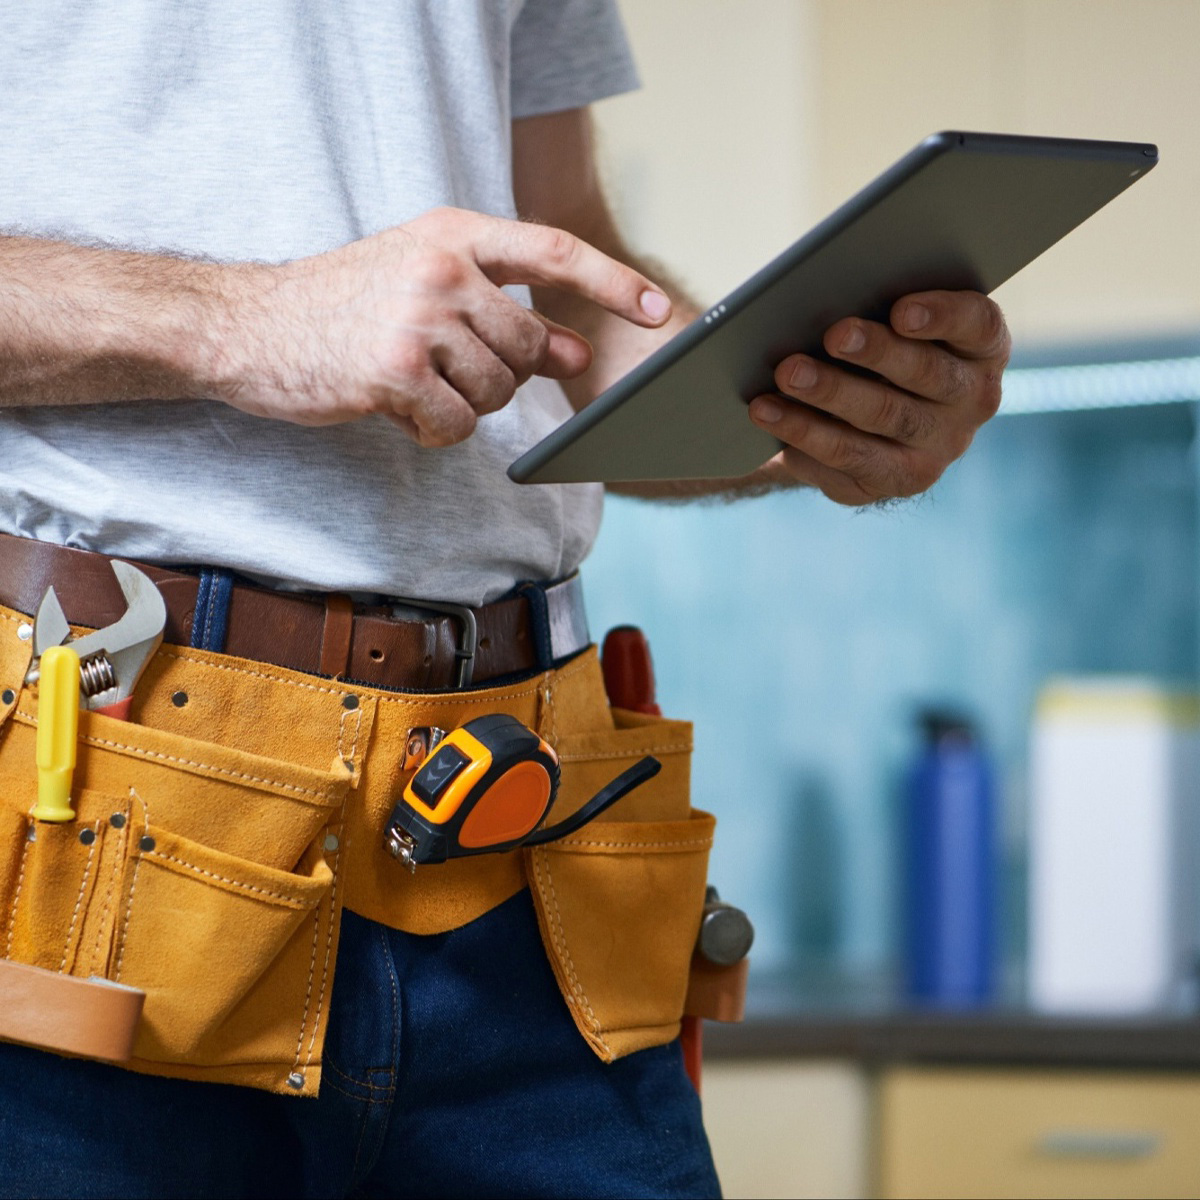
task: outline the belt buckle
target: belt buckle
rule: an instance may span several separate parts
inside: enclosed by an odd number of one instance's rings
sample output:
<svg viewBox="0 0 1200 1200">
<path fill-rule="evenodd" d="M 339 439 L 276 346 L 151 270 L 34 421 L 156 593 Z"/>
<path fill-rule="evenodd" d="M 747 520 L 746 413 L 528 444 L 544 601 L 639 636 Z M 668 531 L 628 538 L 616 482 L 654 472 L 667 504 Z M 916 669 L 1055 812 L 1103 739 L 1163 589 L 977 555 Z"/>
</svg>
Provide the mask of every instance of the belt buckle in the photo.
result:
<svg viewBox="0 0 1200 1200">
<path fill-rule="evenodd" d="M 392 596 L 392 616 L 397 619 L 403 619 L 400 609 L 406 608 L 449 615 L 458 619 L 461 624 L 461 638 L 454 651 L 457 665 L 455 688 L 464 689 L 472 682 L 474 660 L 478 646 L 478 632 L 476 616 L 472 608 L 462 605 Z"/>
</svg>

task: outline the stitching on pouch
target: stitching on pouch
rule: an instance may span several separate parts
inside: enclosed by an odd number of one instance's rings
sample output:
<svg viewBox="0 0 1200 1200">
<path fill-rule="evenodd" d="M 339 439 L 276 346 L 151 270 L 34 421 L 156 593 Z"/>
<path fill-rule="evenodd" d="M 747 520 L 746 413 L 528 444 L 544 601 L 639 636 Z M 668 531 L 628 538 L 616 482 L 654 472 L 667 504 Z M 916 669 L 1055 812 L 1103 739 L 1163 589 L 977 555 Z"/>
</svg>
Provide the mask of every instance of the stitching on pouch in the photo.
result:
<svg viewBox="0 0 1200 1200">
<path fill-rule="evenodd" d="M 572 958 L 566 944 L 556 892 L 551 871 L 547 865 L 545 870 L 553 911 L 554 923 L 551 927 L 551 935 L 553 943 L 564 959 L 566 968 L 572 991 L 585 1009 L 588 1022 L 594 1034 L 606 1052 L 612 1052 L 601 1033 L 601 1027 L 575 971 Z M 542 874 L 542 863 L 538 850 L 533 851 L 534 868 L 540 885 Z"/>
<path fill-rule="evenodd" d="M 305 1071 L 311 1063 L 329 979 L 329 968 L 335 921 L 336 897 L 340 876 L 340 864 L 343 857 L 339 854 L 335 861 L 329 899 L 329 921 L 320 989 L 310 1042 L 305 1063 Z M 349 795 L 343 801 L 339 816 L 338 831 L 343 828 L 345 811 Z M 307 999 L 306 1010 L 300 1033 L 301 1041 L 307 1019 Z M 318 916 L 321 909 L 318 905 Z M 297 1051 L 297 1063 L 299 1058 Z"/>
<path fill-rule="evenodd" d="M 222 663 L 210 662 L 193 655 L 187 655 L 165 650 L 159 651 L 164 657 L 209 668 L 280 683 L 291 687 L 341 697 L 345 690 L 325 687 L 292 679 L 266 671 L 253 670 Z M 418 698 L 385 694 L 376 697 L 379 702 L 418 708 L 436 708 L 462 705 L 462 697 L 471 693 L 456 693 L 444 698 L 434 696 Z M 495 701 L 527 698 L 536 694 L 538 685 L 534 679 L 528 687 L 518 691 L 499 694 L 488 699 Z M 560 670 L 556 676 L 556 683 L 571 677 L 586 666 L 591 660 L 589 656 L 584 656 Z M 16 618 L 5 618 L 12 621 Z"/>
<path fill-rule="evenodd" d="M 91 958 L 92 965 L 98 964 L 101 942 L 120 870 L 124 857 L 124 846 L 130 827 L 130 810 L 128 804 L 123 811 L 126 818 L 126 824 L 118 833 L 118 843 L 113 855 L 113 862 L 108 883 L 104 895 L 97 924 L 97 933 Z M 130 793 L 140 801 L 131 786 Z M 99 973 L 104 973 L 101 965 Z"/>
<path fill-rule="evenodd" d="M 304 908 L 304 901 L 293 896 L 271 891 L 237 880 L 220 875 L 174 856 L 153 850 L 144 852 L 150 857 L 178 864 L 194 872 L 237 888 L 284 902 L 289 907 Z"/>
<path fill-rule="evenodd" d="M 396 696 L 385 694 L 377 697 L 380 703 L 395 704 L 420 710 L 429 708 L 460 707 L 466 702 L 478 699 L 480 692 L 455 692 L 444 697 L 436 695 L 422 696 Z M 536 699 L 548 676 L 543 674 L 528 681 L 528 685 L 519 690 L 487 696 L 488 702 L 508 700 Z M 557 684 L 571 677 L 587 666 L 591 659 L 585 656 L 558 671 L 554 678 Z"/>
<path fill-rule="evenodd" d="M 567 762 L 604 761 L 631 757 L 638 752 L 655 754 L 662 753 L 690 752 L 694 747 L 689 743 L 671 743 L 673 744 L 653 745 L 648 747 L 643 751 L 632 751 L 625 749 L 609 752 L 598 752 L 587 754 L 581 754 L 559 753 L 560 761 Z"/>
<path fill-rule="evenodd" d="M 60 973 L 64 973 L 72 937 L 86 888 L 96 847 L 101 842 L 98 836 L 90 843 L 88 856 L 85 866 L 77 899 L 72 915 L 64 948 L 63 956 L 58 969 Z"/>
<path fill-rule="evenodd" d="M 6 958 L 11 957 L 12 944 L 15 930 L 15 921 L 19 899 L 21 893 L 26 863 L 30 842 L 27 837 L 28 829 L 26 829 L 26 837 L 21 853 L 17 883 L 10 910 L 6 944 Z"/>
<path fill-rule="evenodd" d="M 350 710 L 343 708 L 339 726 L 339 732 L 337 750 L 337 755 L 344 762 L 348 757 L 351 762 L 355 762 L 355 753 L 362 722 L 362 709 L 361 705 L 353 711 L 356 719 L 353 740 L 348 755 L 343 749 L 345 738 L 345 730 L 347 719 L 350 715 Z"/>
<path fill-rule="evenodd" d="M 550 719 L 550 728 L 547 740 L 551 745 L 556 745 L 558 740 L 557 711 L 555 704 L 555 689 L 551 685 L 547 676 L 544 688 Z"/>
<path fill-rule="evenodd" d="M 136 756 L 164 761 L 197 768 L 217 774 L 248 782 L 265 784 L 285 790 L 325 799 L 325 793 L 317 789 L 307 788 L 266 777 L 259 777 L 201 762 L 91 736 L 81 736 L 79 740 L 91 744 L 131 753 Z M 33 719 L 30 714 L 23 712 L 17 713 L 31 723 Z"/>
<path fill-rule="evenodd" d="M 198 664 L 203 667 L 276 682 L 296 688 L 331 695 L 340 696 L 344 694 L 342 690 L 308 683 L 268 672 L 232 666 L 228 664 L 212 662 L 193 656 L 163 650 L 159 652 L 165 657 L 188 663 Z"/>
<path fill-rule="evenodd" d="M 560 844 L 562 847 L 570 846 L 627 848 L 648 848 L 652 849 L 689 846 L 711 846 L 713 838 L 701 838 L 697 839 L 662 842 L 606 841 L 577 841 L 564 838 Z"/>
<path fill-rule="evenodd" d="M 309 1007 L 311 999 L 313 982 L 319 937 L 321 906 L 318 905 L 313 914 L 314 928 L 312 946 L 304 1006 L 292 1068 L 293 1074 L 299 1064 L 304 1032 L 307 1026 Z"/>
<path fill-rule="evenodd" d="M 143 815 L 143 823 L 147 825 L 151 824 L 149 806 L 136 791 L 132 785 L 129 790 L 131 797 L 136 800 L 141 807 Z"/>
<path fill-rule="evenodd" d="M 120 981 L 123 958 L 126 946 L 127 932 L 136 887 L 136 883 L 141 864 L 144 860 L 144 855 L 140 853 L 135 863 L 127 905 L 125 917 L 122 925 L 121 938 L 121 945 L 114 972 L 114 982 Z"/>
</svg>

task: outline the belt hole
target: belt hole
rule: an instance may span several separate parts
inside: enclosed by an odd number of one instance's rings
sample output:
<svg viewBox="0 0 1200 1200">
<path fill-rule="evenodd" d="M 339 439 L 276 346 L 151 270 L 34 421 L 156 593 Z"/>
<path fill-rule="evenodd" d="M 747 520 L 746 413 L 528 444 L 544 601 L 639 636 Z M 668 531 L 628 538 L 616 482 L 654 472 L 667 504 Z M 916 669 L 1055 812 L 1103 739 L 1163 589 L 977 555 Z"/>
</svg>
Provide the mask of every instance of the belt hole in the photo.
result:
<svg viewBox="0 0 1200 1200">
<path fill-rule="evenodd" d="M 189 698 L 186 692 L 182 691 L 177 691 L 172 694 L 171 699 L 173 705 L 178 708 L 184 707 L 188 702 Z"/>
<path fill-rule="evenodd" d="M 5 705 L 9 705 L 15 700 L 16 696 L 15 692 L 11 689 L 5 689 L 0 697 L 0 699 Z"/>
<path fill-rule="evenodd" d="M 344 708 L 348 710 L 356 710 L 359 706 L 359 698 L 354 695 L 345 695 L 342 702 Z"/>
<path fill-rule="evenodd" d="M 479 639 L 478 648 L 487 650 L 490 646 L 490 639 L 485 636 Z"/>
<path fill-rule="evenodd" d="M 427 654 L 424 658 L 424 665 L 429 666 L 432 662 L 432 656 Z"/>
<path fill-rule="evenodd" d="M 378 662 L 382 661 L 384 658 L 384 651 L 374 648 L 369 651 L 369 656 L 373 661 Z"/>
</svg>

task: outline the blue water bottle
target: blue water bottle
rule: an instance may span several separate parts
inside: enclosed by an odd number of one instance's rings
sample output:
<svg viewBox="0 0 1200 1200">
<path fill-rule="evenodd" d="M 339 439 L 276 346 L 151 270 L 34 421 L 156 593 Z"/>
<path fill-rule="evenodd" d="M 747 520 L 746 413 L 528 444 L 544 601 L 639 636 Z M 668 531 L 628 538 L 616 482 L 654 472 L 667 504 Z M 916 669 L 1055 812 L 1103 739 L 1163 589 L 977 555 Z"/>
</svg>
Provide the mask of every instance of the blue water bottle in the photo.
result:
<svg viewBox="0 0 1200 1200">
<path fill-rule="evenodd" d="M 906 800 L 905 988 L 908 999 L 919 1005 L 948 1009 L 977 1008 L 993 1000 L 995 979 L 996 853 L 994 773 L 971 723 L 958 714 L 930 709 L 919 714 L 924 744 L 909 773 Z"/>
</svg>

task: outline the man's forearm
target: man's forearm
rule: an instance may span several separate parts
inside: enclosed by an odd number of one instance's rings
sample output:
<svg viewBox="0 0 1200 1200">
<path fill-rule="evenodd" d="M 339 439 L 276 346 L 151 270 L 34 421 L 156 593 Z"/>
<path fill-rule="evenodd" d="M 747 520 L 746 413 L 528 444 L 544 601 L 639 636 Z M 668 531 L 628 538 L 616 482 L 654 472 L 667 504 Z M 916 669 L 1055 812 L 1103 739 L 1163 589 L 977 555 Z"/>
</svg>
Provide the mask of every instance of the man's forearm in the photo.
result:
<svg viewBox="0 0 1200 1200">
<path fill-rule="evenodd" d="M 0 237 L 0 407 L 67 405 L 206 396 L 212 394 L 223 327 L 230 322 L 227 293 L 239 268 L 168 257 L 83 247 L 57 241 L 20 237 Z"/>
</svg>

